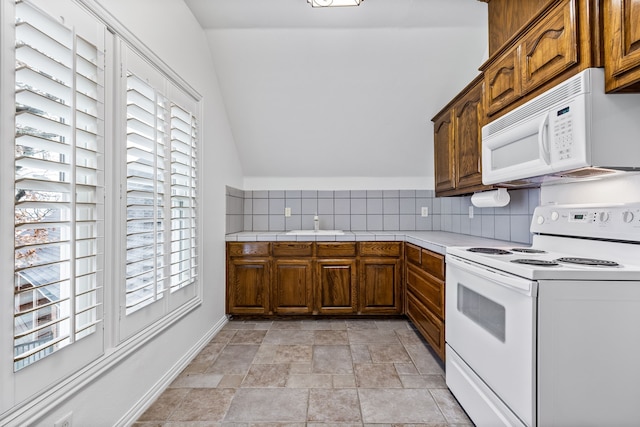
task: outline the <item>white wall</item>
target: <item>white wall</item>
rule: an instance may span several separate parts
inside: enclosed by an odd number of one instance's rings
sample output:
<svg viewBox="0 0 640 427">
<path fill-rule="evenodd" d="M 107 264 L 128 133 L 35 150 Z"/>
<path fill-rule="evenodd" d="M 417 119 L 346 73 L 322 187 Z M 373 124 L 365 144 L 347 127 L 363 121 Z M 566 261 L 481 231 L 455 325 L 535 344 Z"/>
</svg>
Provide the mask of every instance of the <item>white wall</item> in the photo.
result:
<svg viewBox="0 0 640 427">
<path fill-rule="evenodd" d="M 104 375 L 38 421 L 38 425 L 52 426 L 63 414 L 73 411 L 73 426 L 112 426 L 138 402 L 205 335 L 224 320 L 225 274 L 224 238 L 225 230 L 225 185 L 242 187 L 242 171 L 219 89 L 215 70 L 204 33 L 190 11 L 181 0 L 99 0 L 116 18 L 203 96 L 204 113 L 201 121 L 202 161 L 200 178 L 203 184 L 201 198 L 203 216 L 201 224 L 204 237 L 201 242 L 201 279 L 204 286 L 204 302 L 201 306 Z"/>
<path fill-rule="evenodd" d="M 433 127 L 430 119 L 467 84 L 475 77 L 486 53 L 487 41 L 486 26 L 472 27 L 404 28 L 230 28 L 206 30 L 245 174 L 244 190 L 299 189 L 433 189 Z M 486 16 L 479 16 L 478 20 L 486 20 Z"/>
</svg>

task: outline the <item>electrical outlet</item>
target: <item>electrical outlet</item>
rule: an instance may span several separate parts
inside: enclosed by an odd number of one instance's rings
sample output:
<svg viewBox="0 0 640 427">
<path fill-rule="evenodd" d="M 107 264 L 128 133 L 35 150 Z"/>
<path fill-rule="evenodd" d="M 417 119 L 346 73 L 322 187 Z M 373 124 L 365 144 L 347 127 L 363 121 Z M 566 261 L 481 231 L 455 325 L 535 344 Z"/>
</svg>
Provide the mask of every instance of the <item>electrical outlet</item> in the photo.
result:
<svg viewBox="0 0 640 427">
<path fill-rule="evenodd" d="M 70 412 L 64 416 L 54 423 L 54 427 L 72 427 L 72 412 Z"/>
<path fill-rule="evenodd" d="M 428 217 L 428 207 L 422 207 L 421 210 L 421 216 L 424 217 Z"/>
<path fill-rule="evenodd" d="M 474 218 L 474 209 L 473 205 L 470 205 L 468 209 L 468 214 L 469 218 Z"/>
<path fill-rule="evenodd" d="M 289 207 L 285 207 L 285 211 L 284 213 L 285 217 L 291 217 L 291 208 Z"/>
</svg>

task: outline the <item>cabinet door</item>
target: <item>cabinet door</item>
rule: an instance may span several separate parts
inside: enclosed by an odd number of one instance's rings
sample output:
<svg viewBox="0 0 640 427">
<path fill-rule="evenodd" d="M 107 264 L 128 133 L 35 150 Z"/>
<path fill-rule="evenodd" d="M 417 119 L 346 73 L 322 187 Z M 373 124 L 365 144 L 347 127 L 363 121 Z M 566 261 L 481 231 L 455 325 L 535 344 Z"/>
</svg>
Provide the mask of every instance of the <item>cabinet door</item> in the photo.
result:
<svg viewBox="0 0 640 427">
<path fill-rule="evenodd" d="M 605 0 L 604 4 L 605 14 L 604 21 L 606 91 L 611 91 L 623 88 L 632 84 L 640 83 L 640 0 Z"/>
<path fill-rule="evenodd" d="M 448 111 L 434 121 L 434 160 L 435 186 L 436 192 L 451 190 L 455 188 L 454 149 L 453 116 L 453 111 Z"/>
<path fill-rule="evenodd" d="M 227 312 L 231 314 L 269 314 L 269 259 L 230 259 L 228 266 L 227 291 Z"/>
<path fill-rule="evenodd" d="M 334 259 L 330 260 L 326 259 L 319 259 L 316 264 L 316 295 L 315 304 L 318 312 L 324 314 L 352 314 L 356 312 L 356 263 L 355 259 L 348 259 L 342 260 Z"/>
<path fill-rule="evenodd" d="M 400 287 L 401 263 L 399 259 L 387 258 L 360 258 L 359 295 L 359 313 L 370 314 L 401 314 L 402 310 L 401 291 Z"/>
<path fill-rule="evenodd" d="M 483 98 L 483 84 L 480 80 L 454 107 L 455 114 L 454 119 L 455 150 L 456 166 L 456 188 L 465 188 L 480 185 L 482 184 L 481 151 L 481 131 L 484 119 Z"/>
<path fill-rule="evenodd" d="M 519 48 L 515 47 L 506 52 L 497 60 L 486 69 L 484 73 L 485 87 L 485 105 L 488 115 L 492 115 L 504 108 L 516 100 L 521 96 L 521 87 L 519 70 L 517 66 L 518 62 Z"/>
<path fill-rule="evenodd" d="M 312 285 L 312 260 L 290 260 L 276 259 L 274 262 L 274 277 L 272 283 L 272 297 L 274 312 L 280 314 L 310 314 L 313 308 Z"/>
<path fill-rule="evenodd" d="M 407 295 L 407 315 L 412 322 L 443 361 L 445 357 L 445 331 L 444 322 L 435 316 L 416 298 L 409 292 Z"/>
<path fill-rule="evenodd" d="M 578 29 L 576 15 L 575 0 L 565 0 L 529 32 L 523 40 L 520 46 L 522 91 L 526 93 L 545 83 L 560 73 L 578 63 L 578 50 L 577 39 Z"/>
</svg>

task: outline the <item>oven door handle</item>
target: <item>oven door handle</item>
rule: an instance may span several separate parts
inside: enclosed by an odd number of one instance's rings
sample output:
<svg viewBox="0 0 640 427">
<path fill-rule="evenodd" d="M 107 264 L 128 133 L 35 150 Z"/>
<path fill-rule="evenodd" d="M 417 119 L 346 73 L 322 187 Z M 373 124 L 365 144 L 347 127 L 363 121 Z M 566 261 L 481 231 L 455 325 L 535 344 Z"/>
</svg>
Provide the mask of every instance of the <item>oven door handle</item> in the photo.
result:
<svg viewBox="0 0 640 427">
<path fill-rule="evenodd" d="M 537 289 L 536 282 L 511 275 L 510 275 L 498 270 L 466 261 L 451 255 L 447 255 L 446 259 L 446 263 L 452 266 L 466 271 L 481 278 L 495 283 L 499 285 L 513 289 L 530 296 L 535 295 Z"/>
</svg>

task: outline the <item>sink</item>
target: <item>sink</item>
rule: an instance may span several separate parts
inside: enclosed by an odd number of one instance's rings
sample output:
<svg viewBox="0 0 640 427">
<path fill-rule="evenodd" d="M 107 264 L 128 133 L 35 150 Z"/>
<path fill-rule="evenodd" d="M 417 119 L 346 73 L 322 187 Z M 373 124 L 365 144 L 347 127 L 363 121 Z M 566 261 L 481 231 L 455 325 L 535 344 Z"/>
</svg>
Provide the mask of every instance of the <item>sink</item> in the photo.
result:
<svg viewBox="0 0 640 427">
<path fill-rule="evenodd" d="M 341 230 L 317 230 L 319 231 L 311 230 L 291 230 L 293 231 L 289 231 L 285 234 L 290 235 L 320 235 L 324 236 L 331 235 L 344 235 L 344 232 Z"/>
</svg>

